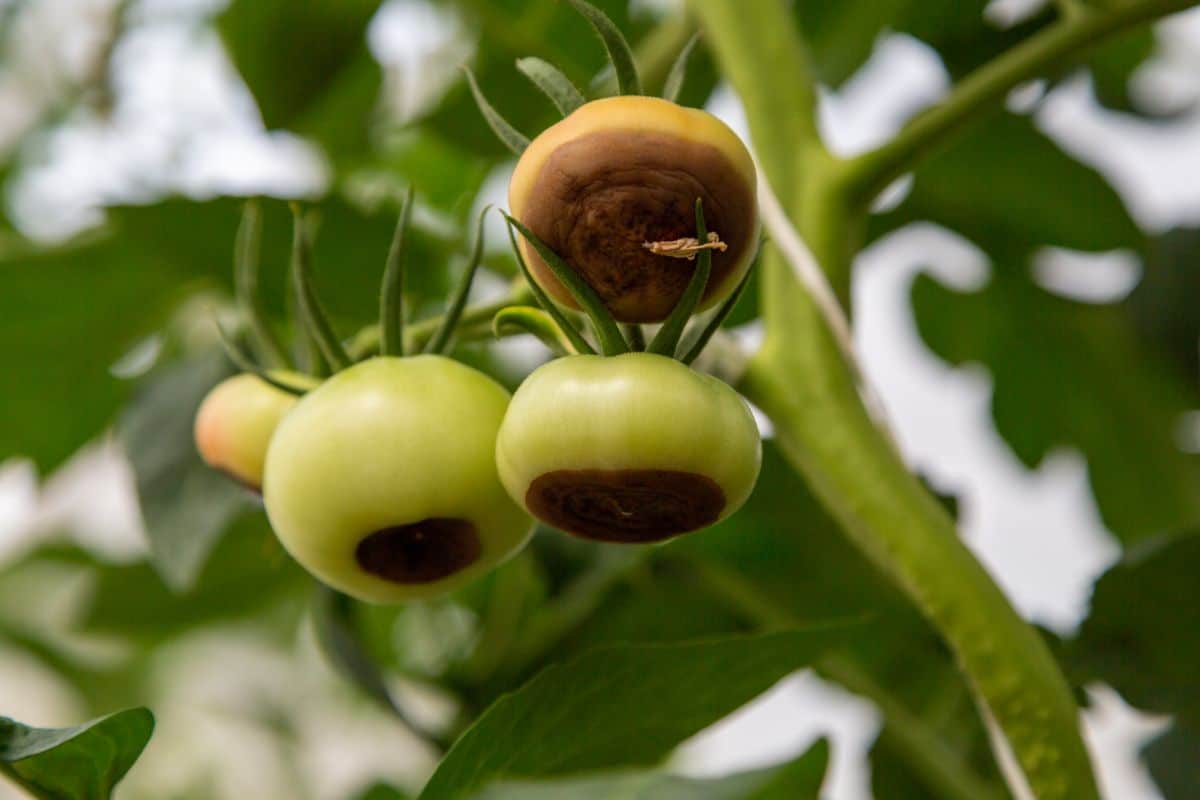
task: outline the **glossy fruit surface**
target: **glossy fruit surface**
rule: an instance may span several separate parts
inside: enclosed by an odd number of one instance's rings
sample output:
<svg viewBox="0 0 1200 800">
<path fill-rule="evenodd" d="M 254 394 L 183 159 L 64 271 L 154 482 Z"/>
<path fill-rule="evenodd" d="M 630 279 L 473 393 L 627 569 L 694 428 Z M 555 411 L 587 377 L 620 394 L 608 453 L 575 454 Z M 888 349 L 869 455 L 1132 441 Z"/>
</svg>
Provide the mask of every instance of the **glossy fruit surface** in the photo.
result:
<svg viewBox="0 0 1200 800">
<path fill-rule="evenodd" d="M 589 539 L 634 543 L 658 541 L 710 525 L 736 511 L 747 499 L 757 479 L 761 457 L 761 439 L 749 407 L 730 386 L 668 358 L 643 352 L 610 357 L 578 356 L 556 359 L 533 372 L 516 392 L 497 438 L 496 457 L 501 478 L 510 495 L 546 524 Z"/>
<path fill-rule="evenodd" d="M 244 373 L 226 379 L 211 390 L 202 402 L 194 422 L 194 437 L 197 449 L 206 464 L 223 472 L 254 491 L 261 490 L 265 457 L 271 438 L 283 416 L 296 404 L 297 396 L 272 386 L 254 375 Z M 316 386 L 316 380 L 297 373 L 280 372 L 278 377 L 300 386 Z"/>
<path fill-rule="evenodd" d="M 645 245 L 695 237 L 695 201 L 701 198 L 708 230 L 718 235 L 728 249 L 713 252 L 712 275 L 699 308 L 710 306 L 729 294 L 749 268 L 757 247 L 756 169 L 745 145 L 725 124 L 710 114 L 654 97 L 622 96 L 589 102 L 538 136 L 522 154 L 509 187 L 510 212 L 587 280 L 620 322 L 656 322 L 665 319 L 683 292 L 697 262 L 651 252 Z M 575 308 L 574 300 L 529 243 L 521 244 L 536 281 L 559 302 Z"/>
<path fill-rule="evenodd" d="M 304 397 L 282 423 L 268 450 L 264 499 L 270 521 L 282 544 L 300 564 L 330 586 L 369 602 L 398 602 L 448 592 L 481 575 L 518 550 L 531 534 L 531 520 L 506 494 L 498 479 L 493 455 L 496 434 L 509 401 L 509 393 L 483 373 L 441 356 L 424 355 L 405 358 L 376 357 L 344 370 Z"/>
</svg>

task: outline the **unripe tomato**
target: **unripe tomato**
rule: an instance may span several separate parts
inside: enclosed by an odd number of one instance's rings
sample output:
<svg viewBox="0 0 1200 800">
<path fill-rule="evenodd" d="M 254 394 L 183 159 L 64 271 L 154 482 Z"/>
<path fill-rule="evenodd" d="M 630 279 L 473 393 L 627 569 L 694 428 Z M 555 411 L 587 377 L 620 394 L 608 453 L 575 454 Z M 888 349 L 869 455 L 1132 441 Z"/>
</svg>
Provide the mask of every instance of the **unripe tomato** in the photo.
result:
<svg viewBox="0 0 1200 800">
<path fill-rule="evenodd" d="M 582 537 L 604 541 L 641 543 L 658 541 L 711 525 L 731 514 L 746 501 L 758 477 L 762 441 L 747 403 L 727 384 L 666 357 L 644 353 L 631 353 L 613 357 L 577 356 L 555 359 L 532 373 L 516 392 L 499 432 L 495 452 L 500 475 L 510 495 L 544 523 Z"/>
<path fill-rule="evenodd" d="M 269 384 L 252 374 L 245 373 L 226 379 L 211 390 L 200 405 L 194 423 L 194 437 L 197 449 L 206 464 L 225 473 L 255 492 L 261 490 L 265 457 L 270 440 L 280 421 L 296 402 L 297 397 Z M 289 372 L 280 372 L 278 377 L 299 386 L 314 386 L 318 383 L 308 376 Z"/>
<path fill-rule="evenodd" d="M 377 357 L 342 370 L 299 401 L 280 426 L 267 453 L 264 499 L 269 519 L 282 544 L 299 563 L 331 587 L 372 603 L 399 602 L 449 591 L 482 574 L 519 550 L 531 533 L 532 521 L 506 494 L 498 478 L 494 460 L 494 440 L 510 398 L 505 389 L 480 372 L 442 356 L 423 355 L 406 358 Z"/>
<path fill-rule="evenodd" d="M 707 229 L 718 235 L 728 249 L 713 252 L 711 276 L 699 307 L 704 309 L 729 295 L 749 268 L 757 247 L 756 171 L 749 153 L 737 135 L 713 115 L 654 97 L 624 96 L 590 101 L 537 137 L 521 155 L 509 187 L 511 213 L 585 278 L 619 322 L 662 322 L 678 302 L 695 268 L 695 262 L 653 252 L 645 246 L 696 236 L 695 200 L 702 199 Z M 534 278 L 556 301 L 576 308 L 572 297 L 528 242 L 521 243 Z"/>
</svg>

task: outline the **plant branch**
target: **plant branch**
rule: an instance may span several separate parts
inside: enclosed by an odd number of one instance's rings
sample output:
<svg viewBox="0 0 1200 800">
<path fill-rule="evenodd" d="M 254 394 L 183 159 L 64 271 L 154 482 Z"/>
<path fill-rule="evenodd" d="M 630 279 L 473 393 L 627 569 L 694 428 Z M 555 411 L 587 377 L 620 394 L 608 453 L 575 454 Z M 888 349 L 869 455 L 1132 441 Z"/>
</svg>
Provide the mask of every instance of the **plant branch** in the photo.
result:
<svg viewBox="0 0 1200 800">
<path fill-rule="evenodd" d="M 980 705 L 994 715 L 1038 797 L 1044 800 L 1094 800 L 1098 795 L 1090 761 L 1079 730 L 1078 711 L 1068 686 L 1044 641 L 1019 615 L 959 537 L 952 518 L 907 469 L 862 404 L 854 376 L 814 300 L 773 242 L 761 258 L 761 304 L 766 330 L 763 344 L 737 387 L 772 419 L 781 452 L 803 476 L 849 540 L 893 578 L 949 644 Z M 803 89 L 798 112 L 791 108 L 793 74 L 778 65 L 802 61 L 802 54 L 775 53 L 763 58 L 764 42 L 785 40 L 779 30 L 795 31 L 787 6 L 775 0 L 747 4 L 738 0 L 705 0 L 695 3 L 724 71 L 742 98 L 760 162 L 796 228 L 835 287 L 844 291 L 853 254 L 861 244 L 866 204 L 846 202 L 839 161 L 812 158 L 811 128 L 802 123 L 809 98 Z"/>
<path fill-rule="evenodd" d="M 942 101 L 915 116 L 890 141 L 875 149 L 842 163 L 846 191 L 861 204 L 866 204 L 880 191 L 913 166 L 915 162 L 966 124 L 978 117 L 981 110 L 998 105 L 1013 88 L 1077 58 L 1083 51 L 1107 39 L 1150 21 L 1195 6 L 1198 0 L 1136 0 L 1126 3 L 1114 3 L 1104 9 L 1088 9 L 1078 6 L 1051 25 L 962 79 Z"/>
</svg>

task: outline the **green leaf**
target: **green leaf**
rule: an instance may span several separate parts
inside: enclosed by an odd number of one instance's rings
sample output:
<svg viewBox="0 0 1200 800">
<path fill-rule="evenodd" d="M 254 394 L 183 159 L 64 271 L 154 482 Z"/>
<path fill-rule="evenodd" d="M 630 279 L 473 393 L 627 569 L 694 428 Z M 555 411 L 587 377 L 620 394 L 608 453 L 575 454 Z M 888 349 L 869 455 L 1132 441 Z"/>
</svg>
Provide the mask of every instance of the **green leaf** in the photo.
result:
<svg viewBox="0 0 1200 800">
<path fill-rule="evenodd" d="M 366 152 L 370 118 L 378 97 L 382 73 L 366 47 L 365 31 L 380 4 L 379 0 L 251 0 L 235 0 L 218 18 L 217 25 L 231 57 L 258 104 L 264 123 L 270 129 L 285 128 L 317 139 L 334 158 L 355 158 Z"/>
<path fill-rule="evenodd" d="M 821 739 L 796 759 L 779 765 L 711 779 L 695 779 L 676 776 L 659 771 L 634 771 L 553 781 L 506 781 L 495 784 L 475 796 L 475 800 L 554 800 L 559 797 L 577 800 L 707 800 L 816 800 L 827 769 L 829 752 L 828 741 Z"/>
<path fill-rule="evenodd" d="M 117 432 L 135 473 L 139 504 L 149 540 L 153 565 L 171 587 L 181 592 L 191 586 L 216 540 L 235 515 L 247 505 L 246 489 L 202 463 L 193 443 L 192 426 L 198 407 L 209 390 L 230 373 L 223 359 L 213 352 L 157 370 L 143 380 L 118 421 Z"/>
<path fill-rule="evenodd" d="M 303 611 L 311 579 L 290 559 L 270 530 L 261 511 L 241 515 L 222 535 L 189 592 L 181 594 L 168 587 L 152 567 L 144 563 L 100 568 L 78 624 L 82 631 L 117 635 L 153 643 L 206 624 L 236 619 L 268 620 L 274 608 L 284 609 L 288 630 L 293 630 Z"/>
<path fill-rule="evenodd" d="M 1027 279 L 1020 264 L 997 264 L 990 284 L 979 292 L 957 293 L 922 275 L 913 286 L 914 309 L 921 335 L 940 357 L 952 363 L 980 362 L 987 366 L 994 378 L 993 412 L 997 428 L 1023 462 L 1034 467 L 1056 446 L 1078 446 L 1087 458 L 1090 478 L 1105 525 L 1126 544 L 1165 531 L 1200 524 L 1200 458 L 1182 452 L 1174 442 L 1180 414 L 1200 404 L 1195 389 L 1180 382 L 1157 354 L 1141 345 L 1123 307 L 1082 304 L 1049 294 Z"/>
<path fill-rule="evenodd" d="M 1081 251 L 1102 251 L 1139 246 L 1144 238 L 1116 192 L 1099 173 L 1077 161 L 1033 127 L 1031 119 L 1005 113 L 988 120 L 928 159 L 917 169 L 912 190 L 896 210 L 871 221 L 874 235 L 913 221 L 932 220 L 967 237 L 990 253 L 1023 253 L 1035 246 L 1049 245 Z"/>
<path fill-rule="evenodd" d="M 681 742 L 757 696 L 791 671 L 806 665 L 838 640 L 841 630 L 811 629 L 670 645 L 619 645 L 590 651 L 559 665 L 553 665 L 516 692 L 500 699 L 460 738 L 441 763 L 420 797 L 424 800 L 462 797 L 500 778 L 552 775 L 611 767 L 654 764 Z"/>
<path fill-rule="evenodd" d="M 355 603 L 351 598 L 323 585 L 317 584 L 313 605 L 313 622 L 318 642 L 332 665 L 351 683 L 386 710 L 396 712 L 397 708 L 388 688 L 381 669 L 364 647 L 354 616 Z"/>
<path fill-rule="evenodd" d="M 1055 21 L 1058 16 L 1049 2 L 1037 13 L 1009 28 L 1001 28 L 983 16 L 987 3 L 982 0 L 849 0 L 832 4 L 821 0 L 800 0 L 793 6 L 797 21 L 810 46 L 812 58 L 823 83 L 840 87 L 870 56 L 880 36 L 889 31 L 909 34 L 935 49 L 953 80 L 959 79 Z M 1082 65 L 1090 69 L 1100 101 L 1113 108 L 1129 111 L 1128 78 L 1153 53 L 1155 38 L 1151 29 L 1141 28 L 1104 43 L 1087 53 Z M 1054 82 L 1076 71 L 1078 64 L 1069 64 L 1048 77 Z"/>
<path fill-rule="evenodd" d="M 1132 549 L 1096 582 L 1090 611 L 1074 640 L 1067 644 L 1066 657 L 1080 683 L 1098 679 L 1116 688 L 1131 705 L 1151 711 L 1179 714 L 1200 723 L 1200 684 L 1196 679 L 1196 665 L 1200 663 L 1200 580 L 1200 533 L 1159 538 Z"/>
<path fill-rule="evenodd" d="M 1159 789 L 1167 800 L 1194 800 L 1196 787 L 1200 785 L 1200 720 L 1176 719 L 1166 731 L 1152 741 L 1143 749 L 1142 754 Z"/>
<path fill-rule="evenodd" d="M 154 716 L 144 707 L 118 712 L 74 728 L 52 729 L 31 728 L 8 718 L 0 717 L 0 773 L 8 776 L 34 796 L 43 800 L 105 800 L 134 763 L 149 740 L 154 727 Z"/>
<path fill-rule="evenodd" d="M 1200 778 L 1200 685 L 1196 680 L 1196 665 L 1200 663 L 1200 572 L 1200 531 L 1178 536 L 1165 536 L 1141 543 L 1102 576 L 1095 585 L 1089 615 L 1063 652 L 1073 679 L 1079 686 L 1100 680 L 1116 689 L 1132 705 L 1143 710 L 1174 715 L 1171 727 L 1147 746 L 1143 755 L 1167 800 L 1191 798 Z"/>
<path fill-rule="evenodd" d="M 1005 114 L 965 136 L 918 168 L 910 196 L 895 210 L 872 222 L 877 231 L 909 222 L 926 219 L 947 226 L 981 247 L 993 259 L 993 281 L 980 292 L 957 293 L 921 277 L 913 288 L 914 315 L 924 340 L 940 356 L 951 363 L 982 362 L 994 377 L 993 412 L 998 430 L 1025 465 L 1034 466 L 1057 446 L 1077 446 L 1088 459 L 1089 475 L 1106 526 L 1125 542 L 1200 523 L 1200 462 L 1177 449 L 1174 436 L 1180 413 L 1200 404 L 1200 388 L 1163 359 L 1158 345 L 1142 336 L 1134 309 L 1140 290 L 1121 305 L 1089 305 L 1054 296 L 1033 283 L 1030 262 L 1041 247 L 1051 246 L 1086 251 L 1145 248 L 1145 237 L 1133 222 L 1116 193 L 1098 173 L 1072 159 L 1023 118 Z M 1155 275 L 1184 274 L 1186 258 L 1153 267 Z"/>
<path fill-rule="evenodd" d="M 109 240 L 93 245 L 80 244 L 0 258 L 0 342 L 5 353 L 4 414 L 0 414 L 0 461 L 16 454 L 33 458 L 41 469 L 49 471 L 109 423 L 129 388 L 110 373 L 109 366 L 167 316 L 167 309 L 179 294 L 180 275 L 169 266 L 155 261 L 133 243 Z"/>
</svg>

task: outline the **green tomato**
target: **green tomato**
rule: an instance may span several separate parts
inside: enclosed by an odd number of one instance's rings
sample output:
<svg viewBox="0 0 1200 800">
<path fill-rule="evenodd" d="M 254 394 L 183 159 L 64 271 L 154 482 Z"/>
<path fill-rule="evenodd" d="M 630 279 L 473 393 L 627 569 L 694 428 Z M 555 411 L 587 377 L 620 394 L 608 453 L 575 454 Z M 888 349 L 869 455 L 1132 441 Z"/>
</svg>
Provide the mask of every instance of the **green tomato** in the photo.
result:
<svg viewBox="0 0 1200 800">
<path fill-rule="evenodd" d="M 531 535 L 532 521 L 506 494 L 498 478 L 493 455 L 496 434 L 510 398 L 505 389 L 480 372 L 441 356 L 424 355 L 407 358 L 378 357 L 340 372 L 300 400 L 280 425 L 267 454 L 264 501 L 270 522 L 283 545 L 300 564 L 330 586 L 368 602 L 400 602 L 450 591 L 476 578 L 519 550 Z"/>
<path fill-rule="evenodd" d="M 266 453 L 271 439 L 281 419 L 295 404 L 298 398 L 269 384 L 252 374 L 245 373 L 226 379 L 211 390 L 201 403 L 194 422 L 194 437 L 197 449 L 206 464 L 225 473 L 253 491 L 261 491 Z M 301 374 L 281 371 L 278 378 L 301 387 L 316 387 L 317 380 Z"/>
<path fill-rule="evenodd" d="M 631 353 L 613 357 L 575 356 L 552 361 L 533 372 L 516 392 L 499 432 L 495 453 L 500 476 L 510 495 L 543 522 L 581 537 L 612 542 L 641 543 L 658 541 L 714 524 L 739 508 L 752 492 L 761 463 L 761 439 L 747 403 L 728 385 L 667 357 L 644 353 Z"/>
</svg>

